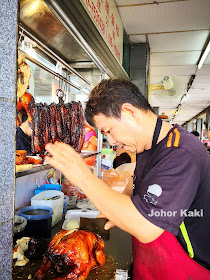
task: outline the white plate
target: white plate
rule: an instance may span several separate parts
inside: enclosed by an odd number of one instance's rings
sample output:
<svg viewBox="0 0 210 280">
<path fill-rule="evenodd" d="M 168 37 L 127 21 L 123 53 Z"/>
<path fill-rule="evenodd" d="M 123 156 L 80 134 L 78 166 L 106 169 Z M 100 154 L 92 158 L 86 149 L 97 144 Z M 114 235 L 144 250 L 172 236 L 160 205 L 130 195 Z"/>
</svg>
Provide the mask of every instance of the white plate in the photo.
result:
<svg viewBox="0 0 210 280">
<path fill-rule="evenodd" d="M 37 156 L 27 156 L 27 158 L 30 157 L 28 158 L 38 159 L 42 159 L 40 157 L 36 155 Z"/>
</svg>

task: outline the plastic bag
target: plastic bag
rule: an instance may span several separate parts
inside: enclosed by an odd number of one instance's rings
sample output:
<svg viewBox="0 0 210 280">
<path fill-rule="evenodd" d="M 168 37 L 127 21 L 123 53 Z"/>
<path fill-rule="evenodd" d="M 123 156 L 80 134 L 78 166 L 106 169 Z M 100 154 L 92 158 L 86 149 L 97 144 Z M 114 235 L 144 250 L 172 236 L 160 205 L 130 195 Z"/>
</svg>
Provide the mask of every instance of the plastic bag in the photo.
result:
<svg viewBox="0 0 210 280">
<path fill-rule="evenodd" d="M 90 126 L 85 123 L 85 141 L 82 148 L 82 151 L 97 151 L 97 139 L 96 134 L 94 128 Z M 92 166 L 96 165 L 95 164 L 95 162 L 96 156 L 94 156 L 84 159 L 87 165 Z"/>
<path fill-rule="evenodd" d="M 72 197 L 76 198 L 76 201 L 81 200 L 87 197 L 85 195 L 82 191 L 81 189 L 76 186 L 73 185 L 66 179 L 65 178 L 62 184 L 62 191 L 64 194 L 69 196 Z"/>
<path fill-rule="evenodd" d="M 129 171 L 125 171 L 119 175 L 116 171 L 115 169 L 109 169 L 103 173 L 103 181 L 112 188 L 112 189 L 121 193 L 123 192 L 126 186 L 130 180 L 132 176 L 132 175 Z"/>
</svg>

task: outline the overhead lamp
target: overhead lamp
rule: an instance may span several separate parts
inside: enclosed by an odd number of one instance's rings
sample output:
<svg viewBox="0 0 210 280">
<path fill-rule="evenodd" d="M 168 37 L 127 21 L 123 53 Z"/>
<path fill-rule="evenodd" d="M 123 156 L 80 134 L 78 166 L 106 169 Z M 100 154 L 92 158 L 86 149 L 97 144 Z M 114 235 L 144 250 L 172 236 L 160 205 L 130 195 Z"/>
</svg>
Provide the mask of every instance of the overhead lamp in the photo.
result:
<svg viewBox="0 0 210 280">
<path fill-rule="evenodd" d="M 175 116 L 176 117 L 178 115 L 179 111 L 175 111 L 174 117 Z"/>
<path fill-rule="evenodd" d="M 186 98 L 186 94 L 184 94 L 181 99 L 180 102 L 180 104 L 182 104 Z"/>
<path fill-rule="evenodd" d="M 40 0 L 35 1 L 37 2 L 31 4 L 31 5 L 28 9 L 27 11 L 26 9 L 26 15 L 29 16 L 29 14 L 33 14 L 33 13 L 37 12 L 38 7 Z"/>
<path fill-rule="evenodd" d="M 84 89 L 81 89 L 81 93 L 87 95 L 89 95 L 90 91 L 90 90 L 86 88 L 82 88 Z"/>
<path fill-rule="evenodd" d="M 33 58 L 36 58 L 36 52 L 34 48 L 36 46 L 34 45 L 30 42 L 25 42 L 25 47 L 26 45 L 25 51 L 27 54 Z"/>
<path fill-rule="evenodd" d="M 209 53 L 210 49 L 210 40 L 209 40 L 208 44 L 200 60 L 198 64 L 198 69 L 202 69 L 201 68 L 205 60 Z"/>
<path fill-rule="evenodd" d="M 192 86 L 194 80 L 196 76 L 195 75 L 191 75 L 190 79 L 187 85 L 187 93 L 189 91 Z"/>
</svg>

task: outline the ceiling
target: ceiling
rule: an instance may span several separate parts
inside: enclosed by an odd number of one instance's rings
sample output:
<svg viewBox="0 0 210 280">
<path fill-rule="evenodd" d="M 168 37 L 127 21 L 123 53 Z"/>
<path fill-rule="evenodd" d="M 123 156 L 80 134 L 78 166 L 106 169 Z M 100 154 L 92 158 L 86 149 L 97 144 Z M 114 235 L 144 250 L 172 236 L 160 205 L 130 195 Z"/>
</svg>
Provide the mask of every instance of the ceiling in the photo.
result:
<svg viewBox="0 0 210 280">
<path fill-rule="evenodd" d="M 197 67 L 198 62 L 206 46 L 210 32 L 210 0 L 163 0 L 159 1 L 143 0 L 115 0 L 125 29 L 132 43 L 149 43 L 151 51 L 150 62 L 150 84 L 156 84 L 161 81 L 163 77 L 167 75 L 174 76 L 180 76 L 185 79 L 187 84 L 189 82 L 191 75 L 196 75 L 195 79 L 182 104 L 179 113 L 173 121 L 181 125 L 188 121 L 201 112 L 210 105 L 210 53 L 199 71 Z M 159 107 L 159 113 L 164 112 L 171 120 L 181 100 L 170 102 L 159 102 L 152 91 L 150 97 L 150 102 L 153 107 Z"/>
</svg>

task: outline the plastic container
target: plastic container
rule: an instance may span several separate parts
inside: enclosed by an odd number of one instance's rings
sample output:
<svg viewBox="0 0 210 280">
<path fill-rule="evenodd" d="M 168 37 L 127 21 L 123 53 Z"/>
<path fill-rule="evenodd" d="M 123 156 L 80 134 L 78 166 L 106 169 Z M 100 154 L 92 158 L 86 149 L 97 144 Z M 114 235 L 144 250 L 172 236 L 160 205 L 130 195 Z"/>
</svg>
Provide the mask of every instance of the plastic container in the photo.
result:
<svg viewBox="0 0 210 280">
<path fill-rule="evenodd" d="M 93 210 L 97 211 L 97 210 L 93 204 L 89 201 L 90 200 L 86 198 L 86 199 L 81 200 L 77 202 L 77 208 L 85 210 Z"/>
<path fill-rule="evenodd" d="M 36 189 L 35 190 L 35 195 L 41 192 L 49 190 L 54 190 L 61 191 L 61 185 L 55 184 L 45 184 L 41 186 Z"/>
<path fill-rule="evenodd" d="M 65 216 L 65 220 L 67 220 L 76 219 L 76 220 L 81 217 L 86 218 L 96 218 L 100 213 L 99 211 L 95 210 L 88 210 L 77 209 L 73 210 L 68 210 Z"/>
<path fill-rule="evenodd" d="M 23 217 L 15 215 L 14 218 L 14 231 L 13 229 L 14 234 L 17 234 L 23 231 L 24 231 L 25 227 L 27 223 L 27 220 Z"/>
<path fill-rule="evenodd" d="M 77 198 L 76 194 L 75 196 L 70 196 L 69 199 L 69 208 L 72 209 L 76 208 Z"/>
<path fill-rule="evenodd" d="M 26 236 L 30 237 L 34 237 L 41 238 L 39 237 L 50 238 L 51 236 L 51 228 L 53 212 L 52 208 L 47 206 L 41 205 L 39 205 L 34 206 L 29 206 L 24 208 L 19 211 L 19 215 L 27 220 L 27 223 L 24 232 Z"/>
<path fill-rule="evenodd" d="M 63 229 L 66 229 L 66 227 L 65 227 L 68 222 L 73 219 L 73 220 L 77 220 L 80 226 L 80 218 L 96 218 L 100 213 L 99 211 L 91 210 L 73 209 L 75 210 L 68 210 L 65 216 L 65 218 L 64 222 L 62 226 Z"/>
<path fill-rule="evenodd" d="M 114 150 L 113 149 L 103 148 L 102 151 L 102 156 L 109 154 L 114 154 Z"/>
<path fill-rule="evenodd" d="M 62 220 L 63 213 L 64 199 L 64 193 L 60 191 L 48 190 L 46 191 L 40 192 L 40 193 L 36 195 L 31 198 L 31 204 L 32 206 L 36 205 L 45 206 L 51 207 L 53 210 L 52 223 L 52 227 L 60 221 Z M 48 200 L 51 198 L 56 198 L 53 200 Z"/>
<path fill-rule="evenodd" d="M 66 214 L 69 202 L 69 196 L 68 195 L 64 195 L 64 201 L 63 212 L 64 216 Z"/>
<path fill-rule="evenodd" d="M 14 234 L 13 241 L 15 245 L 17 239 L 21 239 L 24 235 L 24 231 L 27 223 L 27 220 L 23 217 L 15 215 L 14 218 L 14 223 L 13 232 Z"/>
</svg>

